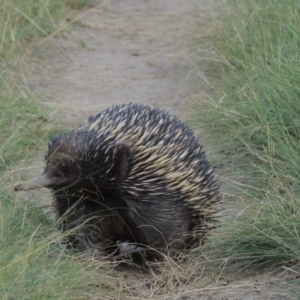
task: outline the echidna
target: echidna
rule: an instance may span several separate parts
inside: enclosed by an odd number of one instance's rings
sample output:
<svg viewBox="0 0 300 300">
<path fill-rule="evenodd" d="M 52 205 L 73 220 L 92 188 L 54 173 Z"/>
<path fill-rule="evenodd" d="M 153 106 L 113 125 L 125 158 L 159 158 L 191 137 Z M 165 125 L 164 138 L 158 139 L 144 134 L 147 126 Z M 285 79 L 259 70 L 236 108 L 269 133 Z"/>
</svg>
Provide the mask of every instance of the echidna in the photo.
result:
<svg viewBox="0 0 300 300">
<path fill-rule="evenodd" d="M 88 121 L 67 133 L 54 137 L 49 143 L 44 173 L 31 182 L 15 186 L 17 191 L 46 187 L 52 189 L 57 215 L 62 219 L 62 231 L 75 228 L 70 240 L 75 245 L 98 247 L 111 251 L 115 245 L 122 243 L 140 245 L 159 252 L 167 249 L 173 253 L 202 240 L 218 216 L 219 193 L 218 187 L 201 146 L 192 131 L 174 116 L 159 109 L 139 104 L 129 104 L 112 106 L 95 116 L 90 117 Z"/>
</svg>

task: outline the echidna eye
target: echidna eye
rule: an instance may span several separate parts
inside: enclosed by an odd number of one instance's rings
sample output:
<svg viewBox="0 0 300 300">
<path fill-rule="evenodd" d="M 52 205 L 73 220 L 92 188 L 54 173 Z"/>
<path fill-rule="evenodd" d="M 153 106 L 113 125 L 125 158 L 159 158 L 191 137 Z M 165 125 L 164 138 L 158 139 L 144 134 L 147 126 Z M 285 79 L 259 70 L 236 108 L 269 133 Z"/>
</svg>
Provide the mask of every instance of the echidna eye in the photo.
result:
<svg viewBox="0 0 300 300">
<path fill-rule="evenodd" d="M 55 173 L 56 176 L 59 177 L 65 177 L 65 173 L 63 171 L 59 170 L 58 169 Z"/>
</svg>

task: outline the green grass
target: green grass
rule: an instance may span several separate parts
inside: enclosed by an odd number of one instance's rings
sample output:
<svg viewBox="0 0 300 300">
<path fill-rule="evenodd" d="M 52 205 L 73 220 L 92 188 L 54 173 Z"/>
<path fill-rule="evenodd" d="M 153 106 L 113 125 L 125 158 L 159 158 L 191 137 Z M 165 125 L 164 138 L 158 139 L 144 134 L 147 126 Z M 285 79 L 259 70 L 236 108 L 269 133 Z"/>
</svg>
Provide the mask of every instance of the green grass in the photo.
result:
<svg viewBox="0 0 300 300">
<path fill-rule="evenodd" d="M 83 267 L 78 264 L 72 263 L 72 259 L 68 258 L 55 244 L 55 237 L 49 233 L 54 230 L 49 219 L 42 211 L 32 204 L 18 200 L 11 194 L 2 190 L 0 198 L 1 208 L 0 221 L 1 225 L 0 260 L 0 299 L 68 299 L 86 285 L 86 279 L 81 274 Z M 56 245 L 58 240 L 56 236 Z M 80 276 L 74 276 L 76 274 Z"/>
<path fill-rule="evenodd" d="M 2 0 L 0 14 L 0 62 L 1 66 L 0 81 L 0 226 L 0 299 L 85 299 L 92 298 L 96 293 L 99 298 L 111 297 L 115 299 L 119 296 L 117 291 L 105 270 L 101 270 L 103 263 L 95 262 L 81 255 L 68 253 L 61 244 L 62 238 L 61 234 L 56 230 L 57 226 L 49 214 L 44 211 L 40 204 L 41 199 L 24 199 L 23 195 L 14 193 L 13 189 L 20 172 L 19 162 L 31 160 L 40 152 L 41 148 L 46 149 L 48 136 L 58 130 L 53 127 L 49 113 L 46 109 L 38 105 L 32 94 L 22 87 L 22 82 L 16 80 L 15 71 L 16 63 L 24 54 L 29 44 L 38 40 L 59 29 L 60 23 L 65 21 L 70 14 L 67 8 L 67 3 L 74 8 L 80 7 L 85 1 L 46 1 L 32 0 L 26 1 L 8 0 Z"/>
<path fill-rule="evenodd" d="M 241 212 L 231 217 L 224 227 L 218 243 L 219 255 L 235 261 L 239 265 L 257 267 L 268 266 L 289 261 L 300 261 L 300 203 L 299 199 L 300 187 L 299 175 L 300 171 L 300 85 L 300 6 L 298 1 L 261 0 L 240 1 L 230 0 L 226 2 L 228 10 L 215 44 L 216 54 L 208 59 L 221 62 L 217 66 L 223 75 L 217 83 L 218 94 L 215 99 L 207 101 L 206 107 L 209 112 L 200 115 L 205 121 L 215 147 L 224 154 L 222 162 L 231 168 L 232 185 L 239 191 L 227 198 L 238 207 L 243 207 Z"/>
<path fill-rule="evenodd" d="M 12 90 L 7 88 L 4 84 L 4 79 L 2 79 L 2 83 L 0 79 L 0 90 L 4 92 L 1 96 L 0 107 L 0 138 L 2 142 L 0 148 L 0 172 L 7 170 L 14 166 L 21 159 L 25 159 L 33 150 L 38 148 L 40 144 L 45 142 L 48 133 L 46 128 L 48 118 L 45 110 L 38 106 L 35 101 L 30 100 L 28 96 L 19 89 L 16 85 Z M 9 85 L 8 81 L 5 85 Z"/>
<path fill-rule="evenodd" d="M 70 8 L 80 8 L 90 0 L 30 0 L 26 1 L 16 0 L 0 0 L 1 13 L 0 14 L 0 61 L 5 62 L 5 64 L 16 60 L 16 54 L 21 55 L 28 46 L 30 42 L 47 36 L 55 31 L 58 31 L 61 26 L 65 25 L 71 16 Z"/>
<path fill-rule="evenodd" d="M 56 229 L 56 225 L 47 213 L 37 206 L 37 203 L 24 200 L 16 197 L 6 189 L 2 189 L 0 196 L 0 296 L 1 299 L 88 299 L 95 295 L 100 298 L 110 297 L 115 300 L 118 295 L 118 290 L 111 281 L 109 274 L 103 268 L 104 263 L 100 261 L 94 261 L 90 258 L 81 255 L 67 252 L 61 245 L 62 236 Z"/>
</svg>

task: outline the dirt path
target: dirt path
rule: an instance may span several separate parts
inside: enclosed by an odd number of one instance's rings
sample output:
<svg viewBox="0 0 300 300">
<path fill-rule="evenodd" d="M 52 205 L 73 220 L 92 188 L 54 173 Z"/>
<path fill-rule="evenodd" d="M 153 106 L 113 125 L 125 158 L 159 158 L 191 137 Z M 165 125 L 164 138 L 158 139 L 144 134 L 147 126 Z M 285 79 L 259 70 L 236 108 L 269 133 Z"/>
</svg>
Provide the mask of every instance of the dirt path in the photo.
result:
<svg viewBox="0 0 300 300">
<path fill-rule="evenodd" d="M 44 44 L 42 54 L 38 52 L 39 57 L 35 64 L 31 65 L 31 77 L 40 91 L 42 87 L 43 94 L 48 96 L 44 102 L 63 113 L 68 123 L 77 123 L 111 105 L 129 102 L 137 102 L 154 105 L 174 113 L 178 113 L 180 107 L 188 96 L 196 82 L 195 76 L 188 76 L 192 68 L 189 60 L 182 47 L 188 30 L 196 19 L 192 17 L 199 10 L 207 9 L 208 5 L 200 6 L 201 1 L 159 0 L 143 1 L 123 0 L 121 1 L 109 1 L 102 5 L 86 8 L 86 16 L 77 21 L 78 27 L 69 35 Z"/>
<path fill-rule="evenodd" d="M 27 83 L 43 95 L 43 102 L 60 113 L 59 122 L 70 128 L 111 105 L 129 102 L 137 102 L 154 105 L 176 114 L 182 119 L 185 115 L 186 103 L 199 82 L 199 78 L 196 74 L 186 52 L 185 42 L 190 38 L 189 31 L 193 23 L 203 16 L 210 14 L 211 6 L 210 1 L 198 0 L 140 0 L 113 0 L 99 5 L 99 2 L 85 8 L 85 16 L 77 20 L 75 29 L 70 32 L 62 34 L 60 38 L 48 39 L 34 51 L 36 57 L 27 68 Z M 120 278 L 116 278 L 116 284 L 126 295 L 126 299 L 257 299 L 279 299 L 275 290 L 268 290 L 274 283 L 261 277 L 228 281 L 221 277 L 215 278 L 196 272 L 198 261 L 189 266 L 169 269 L 167 264 L 161 274 L 155 277 L 132 274 L 126 279 L 123 273 Z"/>
</svg>

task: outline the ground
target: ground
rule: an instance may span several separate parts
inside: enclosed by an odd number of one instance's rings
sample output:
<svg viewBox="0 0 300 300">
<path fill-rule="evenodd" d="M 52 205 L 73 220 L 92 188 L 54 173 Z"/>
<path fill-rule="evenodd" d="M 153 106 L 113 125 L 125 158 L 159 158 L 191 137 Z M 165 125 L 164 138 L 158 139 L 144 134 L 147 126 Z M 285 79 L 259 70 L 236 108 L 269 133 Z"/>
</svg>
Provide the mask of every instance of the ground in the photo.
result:
<svg viewBox="0 0 300 300">
<path fill-rule="evenodd" d="M 89 116 L 98 112 L 111 105 L 130 102 L 136 102 L 154 105 L 174 113 L 179 112 L 180 107 L 184 109 L 184 102 L 197 82 L 195 76 L 190 76 L 192 67 L 183 42 L 190 27 L 196 16 L 203 8 L 198 1 L 127 1 L 110 1 L 99 5 L 87 6 L 81 18 L 77 21 L 75 30 L 69 33 L 65 32 L 53 39 L 48 38 L 43 43 L 43 52 L 40 47 L 36 51 L 37 60 L 31 64 L 30 82 L 47 96 L 43 102 L 64 113 L 69 124 L 77 124 L 85 120 Z"/>
<path fill-rule="evenodd" d="M 92 3 L 86 6 L 80 13 L 73 27 L 45 39 L 38 46 L 33 48 L 29 63 L 24 64 L 23 71 L 29 88 L 41 94 L 42 103 L 57 112 L 57 122 L 61 123 L 63 129 L 70 128 L 86 120 L 89 116 L 97 113 L 110 105 L 132 102 L 154 105 L 177 115 L 180 119 L 184 119 L 190 112 L 187 108 L 203 77 L 200 70 L 195 68 L 190 58 L 188 44 L 192 38 L 191 28 L 211 14 L 214 8 L 214 1 L 194 0 L 185 1 L 177 0 L 113 0 Z M 278 286 L 278 280 L 274 273 L 265 273 L 248 276 L 217 275 L 206 270 L 201 273 L 201 258 L 180 264 L 166 263 L 158 274 L 150 275 L 131 270 L 125 273 L 115 270 L 113 277 L 118 287 L 126 299 L 241 299 L 245 300 L 256 299 L 288 299 L 286 292 L 282 292 L 282 286 Z M 43 161 L 34 171 L 36 176 L 40 173 Z M 210 24 L 203 24 L 203 30 L 209 30 Z M 288 270 L 283 269 L 277 274 L 281 276 Z"/>
</svg>

